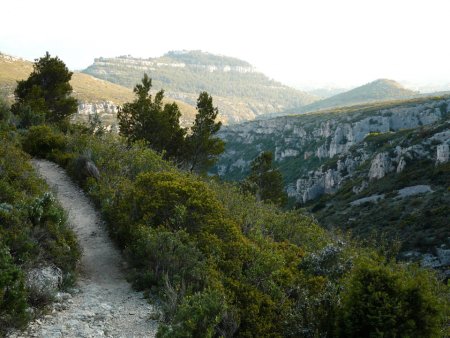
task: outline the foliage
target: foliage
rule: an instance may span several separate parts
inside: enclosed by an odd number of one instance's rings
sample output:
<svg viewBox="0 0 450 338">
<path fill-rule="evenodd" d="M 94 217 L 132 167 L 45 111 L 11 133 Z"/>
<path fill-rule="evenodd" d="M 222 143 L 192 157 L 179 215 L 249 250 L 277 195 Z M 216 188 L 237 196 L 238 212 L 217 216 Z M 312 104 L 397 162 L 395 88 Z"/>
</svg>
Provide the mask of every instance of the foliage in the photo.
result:
<svg viewBox="0 0 450 338">
<path fill-rule="evenodd" d="M 27 80 L 18 81 L 17 87 L 14 92 L 16 102 L 12 106 L 13 113 L 20 117 L 22 127 L 26 127 L 44 122 L 53 123 L 61 121 L 76 113 L 77 109 L 77 100 L 69 96 L 72 92 L 72 88 L 69 82 L 71 80 L 72 74 L 63 62 L 57 57 L 52 58 L 48 52 L 44 57 L 35 60 L 33 67 L 33 71 L 30 75 Z"/>
<path fill-rule="evenodd" d="M 267 151 L 262 153 L 257 157 L 255 158 L 251 164 L 251 171 L 249 176 L 243 183 L 243 189 L 256 195 L 257 199 L 263 201 L 269 201 L 278 205 L 283 206 L 287 200 L 287 196 L 283 189 L 283 180 L 280 170 L 273 168 L 273 157 L 272 153 Z"/>
<path fill-rule="evenodd" d="M 102 121 L 98 113 L 97 112 L 94 114 L 89 116 L 88 122 L 89 130 L 92 134 L 99 136 L 103 135 L 107 130 Z"/>
<path fill-rule="evenodd" d="M 426 273 L 413 266 L 404 266 L 381 261 L 365 260 L 355 266 L 353 273 L 347 278 L 342 296 L 342 306 L 337 323 L 338 327 L 338 333 L 340 337 L 438 337 L 443 335 L 441 330 L 447 319 L 445 315 L 449 309 L 445 309 L 449 297 L 441 299 L 436 296 L 436 289 L 441 289 L 444 296 L 448 289 L 431 274 Z"/>
<path fill-rule="evenodd" d="M 224 143 L 221 139 L 214 137 L 221 127 L 221 122 L 215 122 L 218 114 L 218 108 L 213 106 L 212 97 L 206 92 L 201 92 L 197 101 L 197 112 L 194 124 L 191 129 L 192 133 L 186 137 L 186 151 L 185 156 L 187 159 L 187 164 L 190 172 L 204 173 L 217 161 L 218 157 L 224 150 Z"/>
<path fill-rule="evenodd" d="M 29 317 L 26 310 L 34 300 L 29 297 L 23 281 L 25 273 L 30 269 L 44 265 L 53 265 L 59 267 L 63 272 L 63 284 L 68 285 L 74 281 L 76 264 L 80 256 L 80 251 L 74 234 L 66 224 L 66 216 L 42 180 L 38 178 L 29 162 L 29 157 L 18 148 L 19 143 L 8 136 L 12 133 L 8 131 L 7 135 L 0 132 L 0 192 L 0 323 L 0 334 L 10 327 L 23 325 Z M 35 306 L 41 304 L 31 304 Z"/>
<path fill-rule="evenodd" d="M 142 84 L 138 84 L 133 88 L 137 98 L 132 103 L 126 103 L 120 108 L 117 116 L 119 121 L 120 133 L 124 136 L 131 142 L 139 140 L 145 140 L 154 149 L 159 152 L 164 152 L 166 158 L 180 158 L 184 141 L 185 130 L 179 126 L 179 121 L 181 114 L 176 103 L 168 104 L 163 105 L 164 91 L 162 90 L 158 92 L 153 101 L 151 94 L 149 94 L 152 85 L 151 80 L 145 73 L 142 79 Z"/>
<path fill-rule="evenodd" d="M 63 151 L 65 148 L 65 139 L 63 134 L 57 130 L 49 126 L 45 125 L 39 125 L 30 127 L 25 136 L 23 140 L 23 149 L 31 155 L 42 158 L 47 158 L 52 159 L 59 152 Z"/>
<path fill-rule="evenodd" d="M 184 298 L 182 302 L 178 308 L 173 320 L 172 326 L 163 326 L 158 332 L 157 337 L 206 337 L 211 338 L 217 335 L 216 329 L 225 311 L 225 296 L 217 290 L 212 290 L 208 289 L 202 292 L 198 292 Z"/>
<path fill-rule="evenodd" d="M 27 305 L 27 294 L 25 289 L 23 272 L 14 264 L 8 249 L 0 242 L 0 322 L 0 335 L 4 336 L 8 327 L 11 326 L 21 327 L 25 324 L 28 318 L 26 311 Z"/>
<path fill-rule="evenodd" d="M 8 123 L 10 118 L 10 108 L 4 100 L 0 97 L 0 123 Z"/>
<path fill-rule="evenodd" d="M 159 295 L 163 317 L 158 336 L 230 336 L 248 337 L 252 336 L 297 337 L 336 336 L 344 312 L 341 303 L 344 281 L 350 280 L 356 274 L 355 257 L 372 257 L 373 250 L 359 248 L 349 239 L 341 240 L 339 235 L 330 235 L 310 218 L 297 211 L 284 212 L 271 205 L 264 205 L 249 194 L 241 194 L 235 186 L 181 172 L 162 160 L 160 156 L 141 143 L 127 144 L 122 139 L 109 134 L 97 137 L 81 130 L 74 130 L 67 135 L 67 150 L 73 160 L 88 152 L 103 176 L 100 180 L 88 180 L 84 182 L 85 189 L 100 209 L 107 222 L 111 234 L 124 249 L 132 270 L 131 277 L 136 287 Z M 445 290 L 436 288 L 429 296 L 435 299 L 443 295 Z M 405 274 L 413 281 L 415 272 L 405 269 Z M 442 308 L 433 314 L 433 320 L 442 316 Z"/>
</svg>

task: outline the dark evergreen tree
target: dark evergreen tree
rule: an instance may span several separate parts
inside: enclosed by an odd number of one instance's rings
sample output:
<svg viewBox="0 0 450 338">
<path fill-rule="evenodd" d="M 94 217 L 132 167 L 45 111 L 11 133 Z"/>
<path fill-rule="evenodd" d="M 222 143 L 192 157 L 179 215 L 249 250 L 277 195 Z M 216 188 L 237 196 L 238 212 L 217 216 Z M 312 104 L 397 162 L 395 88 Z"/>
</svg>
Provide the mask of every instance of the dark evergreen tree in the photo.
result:
<svg viewBox="0 0 450 338">
<path fill-rule="evenodd" d="M 35 60 L 33 67 L 33 71 L 26 80 L 19 81 L 14 93 L 16 102 L 12 105 L 12 112 L 21 118 L 21 125 L 24 127 L 45 122 L 53 123 L 62 121 L 77 112 L 77 100 L 70 96 L 72 92 L 70 81 L 73 73 L 69 71 L 64 62 L 57 57 L 53 57 L 47 52 L 44 57 Z"/>
<path fill-rule="evenodd" d="M 118 114 L 120 133 L 124 136 L 131 142 L 139 140 L 144 140 L 155 150 L 164 154 L 166 158 L 176 160 L 180 158 L 184 147 L 184 138 L 186 133 L 185 129 L 180 127 L 179 121 L 181 114 L 176 103 L 168 104 L 163 105 L 164 91 L 162 90 L 158 92 L 153 101 L 150 91 L 152 85 L 151 80 L 145 73 L 141 84 L 137 84 L 134 89 L 137 98 L 131 103 L 126 103 L 119 109 Z"/>
<path fill-rule="evenodd" d="M 218 157 L 224 150 L 224 142 L 214 135 L 221 129 L 221 122 L 215 122 L 218 114 L 218 108 L 213 106 L 213 98 L 206 92 L 201 92 L 197 101 L 197 112 L 194 124 L 191 129 L 192 133 L 186 138 L 186 150 L 185 157 L 188 170 L 192 172 L 202 173 L 206 173 L 209 167 L 217 161 Z"/>
<path fill-rule="evenodd" d="M 261 201 L 269 201 L 277 205 L 283 206 L 287 201 L 287 196 L 283 189 L 283 180 L 281 172 L 277 169 L 273 167 L 273 156 L 272 152 L 267 151 L 262 153 L 252 161 L 250 174 L 246 180 L 242 183 L 243 190 L 251 192 Z"/>
</svg>

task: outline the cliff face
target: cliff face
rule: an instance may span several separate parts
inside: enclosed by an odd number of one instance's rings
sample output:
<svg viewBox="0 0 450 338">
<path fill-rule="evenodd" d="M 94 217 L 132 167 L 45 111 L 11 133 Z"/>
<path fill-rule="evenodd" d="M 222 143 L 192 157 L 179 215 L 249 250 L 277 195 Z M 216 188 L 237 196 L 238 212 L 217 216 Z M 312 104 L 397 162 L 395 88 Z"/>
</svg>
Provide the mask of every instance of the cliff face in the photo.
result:
<svg viewBox="0 0 450 338">
<path fill-rule="evenodd" d="M 389 137 L 403 131 L 433 124 L 447 118 L 450 110 L 450 98 L 418 100 L 380 109 L 363 109 L 348 113 L 328 113 L 283 117 L 270 120 L 258 121 L 224 128 L 220 134 L 227 144 L 227 149 L 216 167 L 216 172 L 226 178 L 239 179 L 245 176 L 250 161 L 259 152 L 265 150 L 273 151 L 278 165 L 287 179 L 286 189 L 289 195 L 302 202 L 306 202 L 324 194 L 335 193 L 347 179 L 351 178 L 359 167 L 365 164 L 369 168 L 364 173 L 364 179 L 369 181 L 383 178 L 387 173 L 403 171 L 410 161 L 417 159 L 431 158 L 440 163 L 448 161 L 448 146 L 450 139 L 447 135 L 448 131 L 430 137 L 417 144 L 405 142 L 403 146 L 398 146 L 388 152 L 379 150 L 385 145 L 375 146 L 367 142 L 371 138 L 384 138 L 389 143 Z"/>
<path fill-rule="evenodd" d="M 247 176 L 250 161 L 262 151 L 269 150 L 274 152 L 277 165 L 283 173 L 287 194 L 312 213 L 323 226 L 351 230 L 353 235 L 363 239 L 387 241 L 401 241 L 400 256 L 409 260 L 419 261 L 424 265 L 439 269 L 450 278 L 450 97 L 429 99 L 421 99 L 386 105 L 382 107 L 348 108 L 333 112 L 285 117 L 227 127 L 221 131 L 221 137 L 227 142 L 226 151 L 217 164 L 214 172 L 227 179 L 239 180 Z"/>
</svg>

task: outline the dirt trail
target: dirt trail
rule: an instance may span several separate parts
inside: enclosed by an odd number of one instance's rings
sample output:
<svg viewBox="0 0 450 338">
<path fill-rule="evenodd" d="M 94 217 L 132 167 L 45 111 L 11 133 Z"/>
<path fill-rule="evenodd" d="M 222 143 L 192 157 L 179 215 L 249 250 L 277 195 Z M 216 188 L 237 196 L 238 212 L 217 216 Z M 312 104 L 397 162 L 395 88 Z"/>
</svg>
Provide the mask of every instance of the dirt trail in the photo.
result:
<svg viewBox="0 0 450 338">
<path fill-rule="evenodd" d="M 63 170 L 53 163 L 43 160 L 34 160 L 33 164 L 41 175 L 55 192 L 58 199 L 68 214 L 68 220 L 76 233 L 83 250 L 80 276 L 75 291 L 72 295 L 68 295 L 62 310 L 53 313 L 31 323 L 27 330 L 21 336 L 32 337 L 154 337 L 157 330 L 157 322 L 148 318 L 153 311 L 153 307 L 144 299 L 142 293 L 134 291 L 126 280 L 121 267 L 123 263 L 120 253 L 110 240 L 99 215 L 80 189 L 74 185 Z"/>
</svg>

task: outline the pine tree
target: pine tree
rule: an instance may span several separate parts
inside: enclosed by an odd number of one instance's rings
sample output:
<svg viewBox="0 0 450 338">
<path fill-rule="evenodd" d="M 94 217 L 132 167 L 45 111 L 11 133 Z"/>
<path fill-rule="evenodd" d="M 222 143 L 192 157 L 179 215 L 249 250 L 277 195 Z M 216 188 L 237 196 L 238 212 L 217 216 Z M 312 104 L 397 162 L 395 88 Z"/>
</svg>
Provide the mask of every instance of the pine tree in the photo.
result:
<svg viewBox="0 0 450 338">
<path fill-rule="evenodd" d="M 181 114 L 178 107 L 175 103 L 163 105 L 164 91 L 162 90 L 158 92 L 153 101 L 150 92 L 152 86 L 151 79 L 145 73 L 141 84 L 137 84 L 134 89 L 137 98 L 131 103 L 126 103 L 118 110 L 118 115 L 120 134 L 124 136 L 131 142 L 142 140 L 146 141 L 150 147 L 159 152 L 164 153 L 165 158 L 176 160 L 180 158 L 184 147 L 185 129 L 180 127 L 179 121 Z"/>
<path fill-rule="evenodd" d="M 224 142 L 219 138 L 213 136 L 221 129 L 221 122 L 215 122 L 218 114 L 218 108 L 213 106 L 213 98 L 206 92 L 201 92 L 198 98 L 196 108 L 198 112 L 196 115 L 194 124 L 191 129 L 192 133 L 186 138 L 186 151 L 185 155 L 187 168 L 190 172 L 205 173 L 209 167 L 217 161 L 218 157 L 224 150 Z"/>
<path fill-rule="evenodd" d="M 19 81 L 15 90 L 15 102 L 12 107 L 12 112 L 20 117 L 22 126 L 26 127 L 30 125 L 46 122 L 54 123 L 62 121 L 77 112 L 77 100 L 70 96 L 72 92 L 70 81 L 73 73 L 69 71 L 64 62 L 57 57 L 53 57 L 47 52 L 44 57 L 35 60 L 33 67 L 33 71 L 26 80 Z"/>
<path fill-rule="evenodd" d="M 254 194 L 259 201 L 269 201 L 277 205 L 282 206 L 287 202 L 287 196 L 283 189 L 283 180 L 281 172 L 277 169 L 273 167 L 273 156 L 272 152 L 267 151 L 262 153 L 252 161 L 250 174 L 246 180 L 242 183 L 243 190 L 248 191 Z"/>
</svg>

